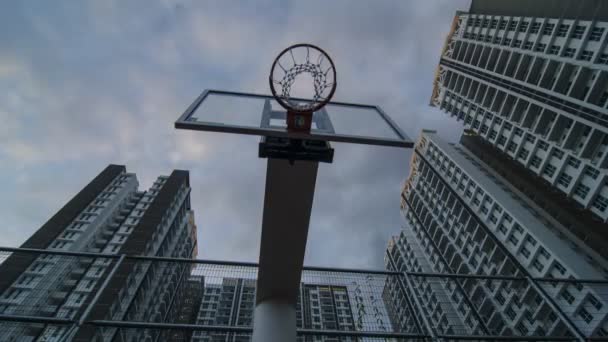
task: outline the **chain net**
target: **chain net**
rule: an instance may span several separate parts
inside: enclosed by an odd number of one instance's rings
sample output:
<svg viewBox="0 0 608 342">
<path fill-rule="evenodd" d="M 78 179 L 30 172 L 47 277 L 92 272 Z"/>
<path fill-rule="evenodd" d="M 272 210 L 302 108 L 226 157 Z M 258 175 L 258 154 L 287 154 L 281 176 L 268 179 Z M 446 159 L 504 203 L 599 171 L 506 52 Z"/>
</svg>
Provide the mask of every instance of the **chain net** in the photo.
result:
<svg viewBox="0 0 608 342">
<path fill-rule="evenodd" d="M 321 103 L 327 100 L 329 95 L 325 94 L 327 89 L 331 89 L 335 81 L 327 75 L 333 70 L 333 65 L 329 65 L 326 69 L 323 65 L 324 56 L 321 52 L 315 62 L 310 60 L 310 50 L 307 46 L 306 57 L 304 63 L 297 63 L 292 51 L 293 50 L 289 50 L 293 62 L 291 67 L 286 68 L 279 61 L 277 64 L 284 72 L 283 77 L 279 80 L 273 79 L 272 81 L 280 86 L 280 91 L 277 92 L 280 98 L 288 104 L 292 109 L 300 111 L 306 111 L 311 110 L 316 107 Z M 297 101 L 291 98 L 291 92 L 298 76 L 307 73 L 313 78 L 313 94 L 309 101 Z"/>
</svg>

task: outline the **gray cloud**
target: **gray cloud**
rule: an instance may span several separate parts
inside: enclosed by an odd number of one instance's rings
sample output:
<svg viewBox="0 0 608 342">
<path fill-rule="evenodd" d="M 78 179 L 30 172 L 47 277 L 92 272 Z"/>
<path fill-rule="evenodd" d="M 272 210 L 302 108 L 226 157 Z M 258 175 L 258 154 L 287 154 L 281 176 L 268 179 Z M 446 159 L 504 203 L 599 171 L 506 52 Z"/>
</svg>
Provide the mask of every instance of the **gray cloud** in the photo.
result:
<svg viewBox="0 0 608 342">
<path fill-rule="evenodd" d="M 267 93 L 267 75 L 271 61 L 280 50 L 294 42 L 310 42 L 320 45 L 332 55 L 338 67 L 339 84 L 335 99 L 381 105 L 413 139 L 421 128 L 435 128 L 449 140 L 456 140 L 460 125 L 428 105 L 434 72 L 440 50 L 456 9 L 467 9 L 468 1 L 405 2 L 401 1 L 265 1 L 247 2 L 225 1 L 96 2 L 39 4 L 7 3 L 0 8 L 0 146 L 0 175 L 3 179 L 0 209 L 4 225 L 0 230 L 0 245 L 18 245 L 24 240 L 108 163 L 125 163 L 129 171 L 137 173 L 142 187 L 148 187 L 157 175 L 169 173 L 173 167 L 191 170 L 192 201 L 199 230 L 199 256 L 205 258 L 257 261 L 266 161 L 257 158 L 258 138 L 173 130 L 173 121 L 205 87 Z M 335 162 L 320 168 L 306 257 L 306 263 L 348 267 L 381 267 L 386 241 L 400 229 L 399 190 L 409 171 L 410 152 L 401 149 L 337 144 Z"/>
</svg>

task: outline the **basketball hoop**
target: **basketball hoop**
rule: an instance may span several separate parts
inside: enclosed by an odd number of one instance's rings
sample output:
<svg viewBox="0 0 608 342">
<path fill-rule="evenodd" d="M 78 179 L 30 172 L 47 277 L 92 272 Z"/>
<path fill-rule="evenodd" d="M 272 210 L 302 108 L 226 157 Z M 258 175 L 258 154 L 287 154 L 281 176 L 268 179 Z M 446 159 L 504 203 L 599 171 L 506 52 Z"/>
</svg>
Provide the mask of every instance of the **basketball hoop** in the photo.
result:
<svg viewBox="0 0 608 342">
<path fill-rule="evenodd" d="M 291 131 L 297 131 L 310 132 L 313 112 L 317 111 L 326 105 L 332 97 L 335 91 L 337 83 L 336 78 L 336 70 L 332 60 L 326 52 L 312 44 L 296 44 L 283 50 L 273 62 L 269 78 L 269 82 L 272 94 L 278 103 L 287 110 L 287 128 Z M 312 78 L 312 84 L 304 95 L 296 97 L 291 93 L 296 89 L 301 92 L 307 85 L 297 84 L 298 76 L 306 74 Z M 275 84 L 279 86 L 277 91 Z"/>
</svg>

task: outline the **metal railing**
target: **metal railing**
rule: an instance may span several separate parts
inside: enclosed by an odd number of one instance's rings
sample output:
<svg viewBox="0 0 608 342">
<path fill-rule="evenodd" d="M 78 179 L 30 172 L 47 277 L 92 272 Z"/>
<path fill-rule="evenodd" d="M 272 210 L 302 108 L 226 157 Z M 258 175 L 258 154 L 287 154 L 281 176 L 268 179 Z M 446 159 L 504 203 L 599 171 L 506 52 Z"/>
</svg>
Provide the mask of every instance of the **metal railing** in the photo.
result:
<svg viewBox="0 0 608 342">
<path fill-rule="evenodd" d="M 183 258 L 100 254 L 0 247 L 0 340 L 28 338 L 34 341 L 136 340 L 167 341 L 241 341 L 250 339 L 252 331 L 257 264 L 253 263 L 187 259 Z M 449 274 L 312 267 L 304 267 L 298 305 L 298 341 L 336 340 L 343 341 L 578 341 L 582 340 L 552 313 L 551 306 L 538 293 L 539 287 L 550 294 L 570 292 L 577 297 L 593 293 L 598 302 L 595 308 L 577 301 L 560 303 L 560 307 L 577 326 L 584 326 L 589 318 L 580 309 L 597 318 L 608 309 L 608 280 L 584 280 L 462 274 Z M 607 339 L 591 331 L 587 340 L 600 341 Z M 505 315 L 514 317 L 505 320 Z"/>
</svg>

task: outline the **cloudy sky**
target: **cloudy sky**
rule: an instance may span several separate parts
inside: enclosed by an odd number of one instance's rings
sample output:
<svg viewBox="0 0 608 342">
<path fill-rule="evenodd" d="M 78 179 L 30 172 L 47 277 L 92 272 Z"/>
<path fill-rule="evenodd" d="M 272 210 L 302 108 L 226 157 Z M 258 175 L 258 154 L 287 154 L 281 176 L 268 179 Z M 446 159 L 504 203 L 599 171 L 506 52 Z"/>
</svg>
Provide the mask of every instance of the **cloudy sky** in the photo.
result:
<svg viewBox="0 0 608 342">
<path fill-rule="evenodd" d="M 309 42 L 324 48 L 334 59 L 340 80 L 334 99 L 380 105 L 414 139 L 422 128 L 434 128 L 449 141 L 457 140 L 462 126 L 429 105 L 435 64 L 455 11 L 468 8 L 468 1 L 354 1 L 117 1 L 13 1 L 0 3 L 0 243 L 4 246 L 18 246 L 109 163 L 126 164 L 128 171 L 137 173 L 141 189 L 147 188 L 157 176 L 178 168 L 191 170 L 192 204 L 198 225 L 199 258 L 258 261 L 266 161 L 257 157 L 257 137 L 174 130 L 173 122 L 204 88 L 268 93 L 267 76 L 273 58 L 284 48 L 296 42 Z M 306 256 L 306 264 L 348 267 L 382 267 L 387 240 L 400 229 L 399 192 L 409 170 L 410 152 L 396 148 L 335 144 L 334 163 L 320 166 Z"/>
</svg>

